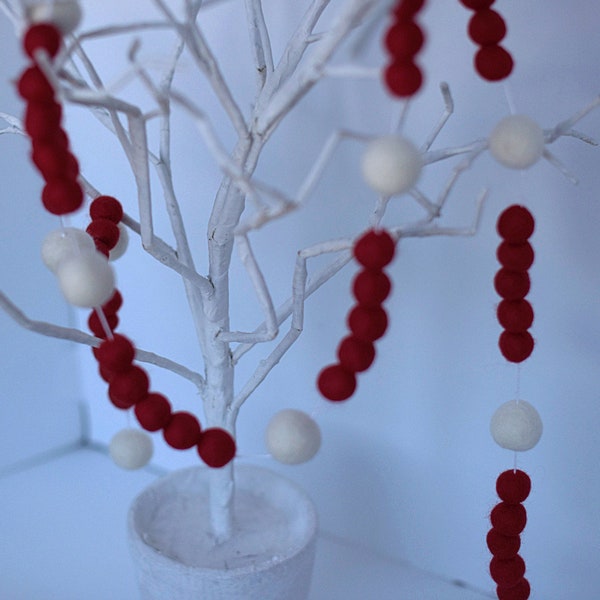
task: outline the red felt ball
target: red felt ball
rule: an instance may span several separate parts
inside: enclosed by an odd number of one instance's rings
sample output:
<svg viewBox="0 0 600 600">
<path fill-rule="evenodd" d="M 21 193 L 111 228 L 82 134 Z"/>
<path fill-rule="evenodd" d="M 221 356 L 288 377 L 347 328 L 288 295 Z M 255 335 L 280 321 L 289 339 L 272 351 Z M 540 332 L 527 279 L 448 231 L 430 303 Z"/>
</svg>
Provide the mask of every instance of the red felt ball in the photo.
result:
<svg viewBox="0 0 600 600">
<path fill-rule="evenodd" d="M 23 38 L 23 48 L 25 52 L 30 58 L 34 58 L 34 54 L 36 50 L 41 49 L 45 50 L 50 57 L 54 58 L 60 48 L 62 40 L 62 36 L 58 29 L 53 25 L 49 23 L 37 23 L 28 28 Z"/>
<path fill-rule="evenodd" d="M 40 141 L 32 143 L 32 148 L 31 157 L 32 161 L 46 180 L 66 178 L 69 179 L 76 179 L 79 174 L 79 165 L 77 160 L 73 154 L 65 147 L 46 141 Z"/>
<path fill-rule="evenodd" d="M 520 470 L 508 470 L 499 475 L 496 482 L 496 488 L 499 498 L 508 504 L 518 504 L 524 502 L 529 495 L 531 488 L 531 481 L 528 475 L 524 472 Z"/>
<path fill-rule="evenodd" d="M 476 11 L 486 9 L 490 7 L 494 2 L 496 0 L 459 0 L 463 5 L 468 8 Z"/>
<path fill-rule="evenodd" d="M 55 91 L 45 75 L 38 66 L 31 66 L 22 73 L 17 83 L 17 90 L 20 96 L 24 99 L 31 102 L 50 102 L 54 101 Z"/>
<path fill-rule="evenodd" d="M 512 558 L 518 554 L 521 544 L 520 536 L 507 536 L 500 533 L 494 528 L 489 530 L 486 539 L 487 545 L 492 555 L 500 559 L 504 560 Z"/>
<path fill-rule="evenodd" d="M 529 329 L 533 323 L 534 313 L 532 306 L 527 300 L 522 299 L 520 300 L 504 300 L 499 303 L 497 310 L 497 317 L 500 324 L 507 330 L 511 332 L 523 332 Z"/>
<path fill-rule="evenodd" d="M 425 0 L 399 0 L 399 1 L 393 10 L 394 17 L 399 21 L 412 20 L 417 13 L 422 9 L 425 3 Z"/>
<path fill-rule="evenodd" d="M 421 69 L 413 62 L 409 60 L 399 60 L 393 62 L 386 67 L 384 71 L 384 83 L 389 92 L 394 96 L 401 98 L 406 98 L 414 95 L 421 87 L 423 83 L 423 75 Z"/>
<path fill-rule="evenodd" d="M 377 231 L 372 229 L 363 234 L 355 243 L 353 249 L 353 253 L 354 257 L 360 264 L 368 269 L 376 270 L 380 270 L 391 262 L 395 253 L 395 242 L 388 232 L 384 230 Z"/>
<path fill-rule="evenodd" d="M 516 271 L 525 271 L 529 269 L 533 263 L 534 259 L 534 251 L 530 243 L 526 242 L 515 244 L 505 241 L 498 245 L 497 254 L 497 258 L 501 265 L 508 269 Z"/>
<path fill-rule="evenodd" d="M 97 338 L 106 339 L 108 335 L 96 311 L 94 309 L 90 314 L 87 323 L 89 329 Z M 106 321 L 111 332 L 113 332 L 118 327 L 119 319 L 116 314 L 105 314 Z"/>
<path fill-rule="evenodd" d="M 493 580 L 497 583 L 499 587 L 511 587 L 517 585 L 524 576 L 526 568 L 525 563 L 521 556 L 517 554 L 515 557 L 503 560 L 497 557 L 493 557 L 490 563 L 490 573 Z"/>
<path fill-rule="evenodd" d="M 382 337 L 387 329 L 388 325 L 388 319 L 386 311 L 381 307 L 367 307 L 360 305 L 356 305 L 350 312 L 347 320 L 349 329 L 356 338 L 368 342 L 372 342 Z"/>
<path fill-rule="evenodd" d="M 24 124 L 24 128 L 33 141 L 52 140 L 55 136 L 60 127 L 62 115 L 62 108 L 60 104 L 55 102 L 29 102 L 25 111 Z"/>
<path fill-rule="evenodd" d="M 385 48 L 394 59 L 409 59 L 416 55 L 423 46 L 425 39 L 422 29 L 419 25 L 411 21 L 397 23 L 389 28 L 385 36 L 384 41 Z"/>
<path fill-rule="evenodd" d="M 530 238 L 534 231 L 535 225 L 534 217 L 526 207 L 518 205 L 511 205 L 500 214 L 497 221 L 497 230 L 500 236 L 509 243 L 517 244 L 526 242 Z"/>
<path fill-rule="evenodd" d="M 364 341 L 354 336 L 347 336 L 341 341 L 337 351 L 337 355 L 339 360 L 339 364 L 345 369 L 352 372 L 359 372 L 364 371 L 370 367 L 374 360 L 376 354 L 374 345 L 370 342 Z"/>
<path fill-rule="evenodd" d="M 503 331 L 499 338 L 499 347 L 502 354 L 508 361 L 516 363 L 524 361 L 531 355 L 535 343 L 533 338 L 528 331 L 522 332 L 517 332 Z"/>
<path fill-rule="evenodd" d="M 110 381 L 108 393 L 111 401 L 117 408 L 125 409 L 129 408 L 146 397 L 149 389 L 149 378 L 145 370 L 138 366 L 134 365 L 127 370 L 121 373 L 117 373 L 113 375 Z"/>
<path fill-rule="evenodd" d="M 118 289 L 115 289 L 112 297 L 103 305 L 102 304 L 102 309 L 105 315 L 115 315 L 121 307 L 123 303 L 123 299 L 121 294 Z"/>
<path fill-rule="evenodd" d="M 120 233 L 119 227 L 112 221 L 106 218 L 94 218 L 85 230 L 95 241 L 101 241 L 109 250 L 115 247 L 119 239 Z"/>
<path fill-rule="evenodd" d="M 122 220 L 123 216 L 123 209 L 121 204 L 115 197 L 103 195 L 94 199 L 91 204 L 89 210 L 90 216 L 93 220 L 102 218 L 107 219 L 116 224 Z"/>
<path fill-rule="evenodd" d="M 49 180 L 44 187 L 42 193 L 42 202 L 45 208 L 51 213 L 57 215 L 62 215 L 77 211 L 82 206 L 84 197 L 82 188 L 76 180 L 67 178 Z"/>
<path fill-rule="evenodd" d="M 490 9 L 482 9 L 475 12 L 471 18 L 468 25 L 468 34 L 472 41 L 482 46 L 497 44 L 506 36 L 507 29 L 505 21 L 501 15 L 495 11 Z"/>
<path fill-rule="evenodd" d="M 110 256 L 110 248 L 102 241 L 98 239 L 94 239 L 94 241 L 95 247 L 98 252 L 102 254 L 108 259 Z"/>
<path fill-rule="evenodd" d="M 157 393 L 149 393 L 147 396 L 136 404 L 134 410 L 137 420 L 143 429 L 153 432 L 162 429 L 168 425 L 171 419 L 171 404 L 167 398 L 161 394 Z"/>
<path fill-rule="evenodd" d="M 199 442 L 201 435 L 201 429 L 199 421 L 193 414 L 183 411 L 173 412 L 169 423 L 164 427 L 163 434 L 164 438 L 167 444 L 172 447 L 179 450 L 183 450 L 191 448 Z"/>
<path fill-rule="evenodd" d="M 113 339 L 106 339 L 97 350 L 96 357 L 102 366 L 115 373 L 124 372 L 130 368 L 135 357 L 135 348 L 132 342 L 124 336 L 119 334 L 114 334 Z"/>
<path fill-rule="evenodd" d="M 527 513 L 525 507 L 521 504 L 510 504 L 506 502 L 500 502 L 491 511 L 490 519 L 493 527 L 500 534 L 508 536 L 515 536 L 521 533 L 525 527 L 527 522 Z"/>
<path fill-rule="evenodd" d="M 488 45 L 480 48 L 475 55 L 475 67 L 480 76 L 489 81 L 498 81 L 507 78 L 512 71 L 514 65 L 512 57 L 502 46 L 496 45 Z"/>
<path fill-rule="evenodd" d="M 98 371 L 100 376 L 106 383 L 110 383 L 114 375 L 115 374 L 111 371 L 100 365 Z"/>
<path fill-rule="evenodd" d="M 230 433 L 223 429 L 219 428 L 210 428 L 203 431 L 197 446 L 198 453 L 200 457 L 206 465 L 212 468 L 220 468 L 226 465 L 235 457 L 236 451 L 236 443 Z"/>
<path fill-rule="evenodd" d="M 503 298 L 507 300 L 514 300 L 523 299 L 528 293 L 530 289 L 530 279 L 529 274 L 525 271 L 512 271 L 508 269 L 502 268 L 497 273 L 494 280 L 494 286 L 498 294 Z"/>
<path fill-rule="evenodd" d="M 320 373 L 317 379 L 317 386 L 321 394 L 327 399 L 333 401 L 342 401 L 351 397 L 355 390 L 357 385 L 354 373 L 346 369 L 341 364 L 333 364 L 323 369 Z"/>
<path fill-rule="evenodd" d="M 530 585 L 527 579 L 523 577 L 516 585 L 509 587 L 497 586 L 497 594 L 498 600 L 527 600 L 530 596 L 531 590 Z"/>
<path fill-rule="evenodd" d="M 388 296 L 391 290 L 391 283 L 389 278 L 383 271 L 370 269 L 362 269 L 355 277 L 353 281 L 352 288 L 353 294 L 359 304 L 371 307 L 379 306 Z"/>
</svg>

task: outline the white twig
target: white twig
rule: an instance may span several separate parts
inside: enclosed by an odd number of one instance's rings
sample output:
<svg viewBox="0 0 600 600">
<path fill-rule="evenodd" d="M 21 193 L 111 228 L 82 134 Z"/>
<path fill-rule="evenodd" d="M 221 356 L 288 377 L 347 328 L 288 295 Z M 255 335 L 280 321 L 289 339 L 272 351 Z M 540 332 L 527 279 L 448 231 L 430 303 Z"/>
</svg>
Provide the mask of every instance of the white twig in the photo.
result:
<svg viewBox="0 0 600 600">
<path fill-rule="evenodd" d="M 255 66 L 258 86 L 258 90 L 262 89 L 267 79 L 274 70 L 274 66 L 271 46 L 269 34 L 265 20 L 262 5 L 262 0 L 245 0 L 246 12 L 251 45 L 254 57 Z"/>
</svg>

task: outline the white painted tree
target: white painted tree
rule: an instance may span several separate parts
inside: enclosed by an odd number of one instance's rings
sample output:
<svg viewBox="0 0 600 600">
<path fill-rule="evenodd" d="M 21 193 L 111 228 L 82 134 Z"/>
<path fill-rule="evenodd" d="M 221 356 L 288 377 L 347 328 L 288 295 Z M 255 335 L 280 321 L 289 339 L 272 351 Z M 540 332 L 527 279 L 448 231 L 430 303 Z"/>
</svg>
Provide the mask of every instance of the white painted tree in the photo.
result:
<svg viewBox="0 0 600 600">
<path fill-rule="evenodd" d="M 254 176 L 261 155 L 279 126 L 313 88 L 331 77 L 367 77 L 379 82 L 381 65 L 363 65 L 359 56 L 350 63 L 334 62 L 334 58 L 349 41 L 374 33 L 372 26 L 380 22 L 391 3 L 386 0 L 311 0 L 279 57 L 273 56 L 262 0 L 244 0 L 249 37 L 249 67 L 256 76 L 254 98 L 248 111 L 240 106 L 203 32 L 203 11 L 216 9 L 226 0 L 187 0 L 176 10 L 163 0 L 152 0 L 162 18 L 150 21 L 141 16 L 138 22 L 72 34 L 54 62 L 42 52 L 35 56 L 62 102 L 86 106 L 111 131 L 126 155 L 138 193 L 138 205 L 127 212 L 122 222 L 157 263 L 157 268 L 171 269 L 181 277 L 204 362 L 201 369 L 193 370 L 155 353 L 138 350 L 135 359 L 168 369 L 194 383 L 203 399 L 205 425 L 224 429 L 234 435 L 240 408 L 292 346 L 304 328 L 304 302 L 351 260 L 355 238 L 326 240 L 298 251 L 296 264 L 289 267 L 293 283 L 290 297 L 277 307 L 252 245 L 250 234 L 300 208 L 310 196 L 340 144 L 351 138 L 365 145 L 386 135 L 399 136 L 407 113 L 403 103 L 390 132 L 331 131 L 296 193 L 291 195 Z M 214 194 L 205 238 L 209 269 L 205 275 L 197 271 L 189 240 L 189 225 L 183 222 L 174 180 L 171 132 L 172 111 L 182 111 L 197 130 L 223 176 Z M 473 202 L 473 221 L 463 228 L 445 227 L 439 218 L 458 178 L 490 147 L 485 138 L 434 151 L 433 144 L 454 108 L 449 88 L 442 84 L 443 116 L 418 149 L 419 162 L 406 175 L 409 179 L 434 162 L 449 161 L 447 181 L 435 199 L 430 199 L 414 185 L 403 191 L 421 206 L 424 214 L 416 223 L 385 223 L 393 238 L 474 234 L 485 193 Z M 129 70 L 122 78 L 138 80 L 154 100 L 154 107 L 146 110 L 119 95 L 118 86 L 108 87 L 85 51 L 88 42 L 108 42 L 116 35 L 130 35 Z M 230 280 L 232 254 L 236 247 L 252 283 L 265 320 L 238 331 L 231 330 L 230 295 L 237 282 Z M 237 140 L 230 147 L 199 99 L 179 92 L 172 83 L 181 56 L 191 57 L 199 79 L 208 85 L 226 115 Z M 232 530 L 233 471 L 231 464 L 213 472 L 211 495 L 212 528 L 217 541 L 230 537 Z M 138 32 L 168 29 L 178 40 L 159 78 L 153 75 L 139 59 Z M 101 340 L 85 332 L 29 319 L 4 293 L 0 295 L 0 306 L 22 326 L 42 334 L 96 347 Z M 234 382 L 235 367 L 252 347 L 274 340 L 278 343 L 257 365 L 247 382 Z M 175 242 L 173 247 L 158 236 L 153 227 L 153 201 L 161 195 L 166 205 Z M 46 4 L 1 0 L 0 6 L 14 24 L 17 34 L 22 34 L 31 7 Z M 566 134 L 590 142 L 571 127 L 599 103 L 594 103 L 542 135 L 545 145 Z M 382 227 L 388 203 L 395 191 L 374 189 L 372 218 L 364 227 Z M 83 172 L 79 180 L 91 199 L 99 195 L 104 183 L 89 181 Z M 7 125 L 0 133 L 24 133 L 20 119 L 1 113 Z M 331 255 L 330 261 L 309 278 L 307 264 L 313 257 Z M 159 124 L 159 146 L 152 148 L 148 140 L 148 128 Z M 152 189 L 151 168 L 157 173 L 160 189 Z M 61 0 L 55 4 L 69 11 L 74 2 Z M 545 146 L 538 153 L 558 165 Z"/>
</svg>

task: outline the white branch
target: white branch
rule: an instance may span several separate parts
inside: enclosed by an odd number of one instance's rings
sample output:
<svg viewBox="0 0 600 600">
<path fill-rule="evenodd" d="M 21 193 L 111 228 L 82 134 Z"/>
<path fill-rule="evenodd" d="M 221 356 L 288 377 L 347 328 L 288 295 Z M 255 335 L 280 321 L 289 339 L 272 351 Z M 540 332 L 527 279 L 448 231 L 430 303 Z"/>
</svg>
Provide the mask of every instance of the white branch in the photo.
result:
<svg viewBox="0 0 600 600">
<path fill-rule="evenodd" d="M 264 16 L 262 5 L 262 0 L 245 0 L 246 12 L 251 44 L 254 57 L 255 66 L 259 91 L 263 87 L 267 79 L 274 70 L 274 66 L 271 45 L 268 31 Z"/>
</svg>

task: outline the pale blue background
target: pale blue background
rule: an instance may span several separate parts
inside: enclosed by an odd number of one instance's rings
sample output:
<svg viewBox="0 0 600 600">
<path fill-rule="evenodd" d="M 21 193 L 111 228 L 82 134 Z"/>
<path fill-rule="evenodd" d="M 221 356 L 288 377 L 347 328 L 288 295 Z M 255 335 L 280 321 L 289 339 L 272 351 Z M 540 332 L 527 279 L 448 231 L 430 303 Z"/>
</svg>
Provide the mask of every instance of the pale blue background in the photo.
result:
<svg viewBox="0 0 600 600">
<path fill-rule="evenodd" d="M 292 406 L 315 412 L 325 438 L 321 454 L 306 466 L 281 469 L 304 485 L 319 505 L 323 529 L 384 555 L 408 561 L 424 569 L 491 590 L 485 537 L 497 473 L 513 465 L 513 455 L 495 446 L 488 432 L 489 419 L 499 404 L 515 397 L 516 369 L 505 364 L 495 346 L 499 328 L 494 316 L 495 218 L 511 202 L 525 202 L 537 216 L 531 298 L 535 311 L 536 350 L 521 370 L 521 395 L 539 409 L 546 427 L 541 444 L 518 461 L 534 480 L 523 552 L 538 599 L 593 598 L 598 587 L 599 514 L 598 425 L 600 418 L 598 361 L 600 357 L 598 290 L 600 156 L 597 149 L 563 138 L 551 149 L 582 181 L 576 188 L 544 161 L 523 174 L 507 171 L 485 156 L 461 180 L 448 204 L 443 224 L 461 226 L 471 221 L 476 196 L 484 186 L 491 191 L 476 238 L 405 240 L 390 271 L 395 289 L 389 303 L 390 331 L 378 346 L 378 359 L 350 403 L 330 408 L 316 394 L 313 381 L 318 369 L 333 360 L 336 343 L 345 332 L 344 315 L 351 302 L 347 289 L 354 271 L 350 267 L 307 303 L 306 333 L 244 409 L 239 423 L 239 452 L 278 469 L 264 454 L 262 435 L 269 418 L 277 409 Z M 3 383 L 0 401 L 0 465 L 8 468 L 24 460 L 77 442 L 84 433 L 103 445 L 128 421 L 110 406 L 90 356 L 61 341 L 43 340 L 23 331 L 1 313 Z M 594 0 L 563 1 L 496 2 L 511 27 L 506 42 L 518 65 L 509 83 L 517 109 L 549 128 L 582 107 L 599 93 L 597 28 L 600 20 Z M 436 146 L 459 144 L 487 135 L 494 123 L 508 112 L 503 86 L 479 81 L 470 66 L 474 47 L 463 34 L 469 14 L 458 2 L 431 3 L 422 20 L 431 37 L 423 59 L 429 81 L 410 112 L 405 134 L 420 142 L 442 112 L 438 81 L 449 81 L 457 109 Z M 2 188 L 2 287 L 31 317 L 66 324 L 84 316 L 68 310 L 38 257 L 39 242 L 58 222 L 38 209 L 39 179 L 28 166 L 25 140 L 0 137 Z M 306 210 L 251 237 L 279 302 L 289 293 L 295 250 L 326 237 L 353 235 L 364 227 L 373 198 L 359 176 L 360 145 L 348 142 L 335 157 Z M 330 128 L 342 126 L 365 132 L 386 133 L 391 116 L 390 103 L 376 82 L 327 83 L 303 102 L 290 125 L 280 129 L 257 174 L 293 195 Z M 201 368 L 177 280 L 134 247 L 117 265 L 119 285 L 126 299 L 121 328 L 144 349 L 155 350 L 195 368 Z M 86 174 L 102 191 L 119 196 L 129 211 L 134 211 L 133 182 L 109 137 L 81 108 L 69 109 L 67 126 Z M 198 233 L 192 244 L 202 266 L 205 214 L 218 179 L 199 138 L 177 119 L 178 190 L 191 228 Z M 241 23 L 242 3 L 232 1 L 206 29 L 210 41 L 227 54 L 224 71 L 241 86 L 252 83 L 239 60 L 246 38 Z M 9 26 L 1 19 L 0 111 L 19 113 L 21 107 L 9 84 L 23 64 Z M 131 19 L 148 3 L 86 2 L 86 28 L 110 21 Z M 167 394 L 178 408 L 200 410 L 193 388 L 151 366 L 152 387 Z M 88 46 L 110 83 L 121 71 L 126 42 L 119 38 L 109 49 L 97 43 Z M 246 302 L 251 288 L 242 274 L 234 291 L 234 326 L 253 327 L 261 315 Z M 174 453 L 157 438 L 156 464 L 170 468 L 197 463 L 194 453 Z M 280 0 L 267 3 L 271 22 L 281 18 L 290 26 L 303 4 Z M 421 188 L 434 197 L 449 172 L 446 166 L 428 171 Z M 193 61 L 185 57 L 176 78 L 179 89 L 195 90 Z M 159 36 L 141 48 L 150 67 L 163 61 Z M 418 213 L 404 197 L 395 201 L 389 223 Z M 589 115 L 578 128 L 600 139 L 600 114 Z M 240 384 L 264 351 L 250 354 L 240 368 Z M 156 213 L 159 231 L 169 239 L 158 208 Z M 198 101 L 211 107 L 209 96 L 197 95 Z M 370 64 L 379 64 L 376 50 Z"/>
</svg>

